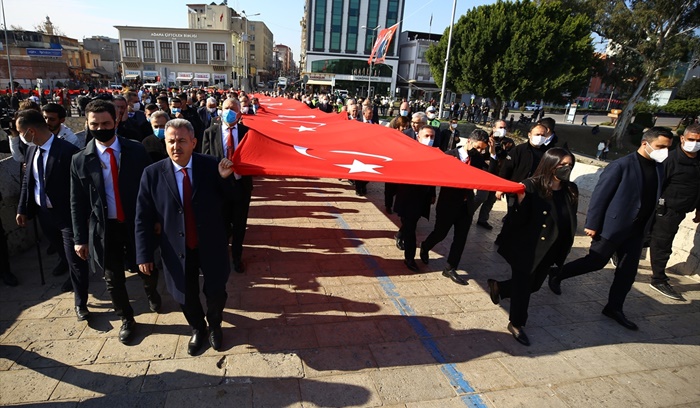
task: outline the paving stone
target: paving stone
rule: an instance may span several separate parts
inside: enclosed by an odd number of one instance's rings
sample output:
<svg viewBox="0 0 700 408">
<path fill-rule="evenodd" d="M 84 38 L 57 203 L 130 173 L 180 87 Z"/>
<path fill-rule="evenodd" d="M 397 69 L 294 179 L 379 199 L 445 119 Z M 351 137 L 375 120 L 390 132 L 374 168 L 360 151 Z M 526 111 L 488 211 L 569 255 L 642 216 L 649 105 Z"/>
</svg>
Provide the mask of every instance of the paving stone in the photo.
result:
<svg viewBox="0 0 700 408">
<path fill-rule="evenodd" d="M 451 397 L 455 396 L 455 391 L 439 368 L 435 366 L 410 366 L 391 369 L 376 371 L 370 374 L 376 386 L 377 391 L 383 402 L 391 404 L 402 402 L 407 402 L 438 399 Z M 416 384 L 422 385 L 418 388 Z"/>
<path fill-rule="evenodd" d="M 129 394 L 139 392 L 148 368 L 149 362 L 132 362 L 128 363 L 97 364 L 69 367 L 54 391 L 51 395 L 51 400 L 61 400 L 73 398 L 86 398 L 112 394 Z"/>
<path fill-rule="evenodd" d="M 556 408 L 563 408 L 568 407 L 567 404 L 557 397 L 554 392 L 544 385 L 539 387 L 526 387 L 495 391 L 483 394 L 484 398 L 488 400 L 492 406 L 502 408 L 521 407 Z"/>
<path fill-rule="evenodd" d="M 301 395 L 304 407 L 359 406 L 370 407 L 383 405 L 382 401 L 378 395 L 372 380 L 367 372 L 360 374 L 350 374 L 335 376 L 326 376 L 319 378 L 309 379 L 305 379 L 300 382 Z"/>
<path fill-rule="evenodd" d="M 31 370 L 12 370 L 0 372 L 0 400 L 0 405 L 4 406 L 12 404 L 43 401 L 47 401 L 61 378 L 67 369 L 67 367 L 54 367 L 50 368 Z"/>
<path fill-rule="evenodd" d="M 303 369 L 301 360 L 296 353 L 289 352 L 285 353 L 254 353 L 230 355 L 225 358 L 226 378 L 242 377 L 265 378 L 299 378 L 303 377 Z"/>
<path fill-rule="evenodd" d="M 432 355 L 426 348 L 420 340 L 412 340 L 411 341 L 370 344 L 369 347 L 379 368 L 388 368 L 429 364 L 433 364 L 436 362 Z"/>
<path fill-rule="evenodd" d="M 262 379 L 256 379 L 252 384 L 253 401 L 251 406 L 256 407 L 272 407 L 301 408 L 302 406 L 299 382 L 305 380 L 291 379 L 272 380 Z"/>
<path fill-rule="evenodd" d="M 325 303 L 318 303 L 302 305 L 286 306 L 284 309 L 286 322 L 290 325 L 306 325 L 327 323 L 347 321 L 348 319 L 341 303 L 329 302 Z"/>
<path fill-rule="evenodd" d="M 74 339 L 70 340 L 40 341 L 32 343 L 26 347 L 25 351 L 16 361 L 15 368 L 29 368 L 31 369 L 53 367 L 91 364 L 95 362 L 97 356 L 104 344 L 104 340 L 100 339 Z"/>
<path fill-rule="evenodd" d="M 700 389 L 696 386 L 689 384 L 675 375 L 668 369 L 657 370 L 616 375 L 612 377 L 617 383 L 629 389 L 634 396 L 643 403 L 645 407 L 654 407 L 671 406 L 696 402 L 700 402 Z"/>
<path fill-rule="evenodd" d="M 372 301 L 386 297 L 383 291 L 376 282 L 372 284 L 350 285 L 343 284 L 342 286 L 333 286 L 325 288 L 328 295 L 332 297 L 355 301 Z M 343 279 L 344 278 L 340 278 L 342 283 Z"/>
<path fill-rule="evenodd" d="M 318 343 L 312 326 L 305 325 L 303 326 L 275 326 L 255 328 L 250 329 L 249 334 L 249 344 L 259 351 L 279 351 L 305 349 L 318 347 Z"/>
<path fill-rule="evenodd" d="M 16 325 L 12 331 L 3 341 L 13 343 L 42 340 L 55 340 L 74 339 L 79 337 L 87 325 L 87 322 L 77 322 L 75 317 L 71 318 L 59 318 L 37 319 L 22 320 Z"/>
<path fill-rule="evenodd" d="M 22 342 L 24 343 L 12 344 L 4 344 L 0 345 L 0 371 L 4 371 L 8 370 L 12 367 L 28 345 L 32 343 L 28 342 Z"/>
<path fill-rule="evenodd" d="M 158 360 L 168 359 L 174 356 L 179 336 L 167 334 L 154 334 L 144 338 L 140 343 L 136 344 L 125 345 L 119 342 L 118 338 L 108 338 L 105 342 L 97 358 L 97 363 Z"/>
<path fill-rule="evenodd" d="M 667 344 L 621 344 L 616 347 L 645 367 L 649 369 L 671 368 L 700 363 L 700 354 L 697 353 L 700 351 L 700 346 L 691 347 L 691 353 L 684 353 L 681 345 Z"/>
<path fill-rule="evenodd" d="M 407 297 L 406 301 L 410 304 L 417 314 L 422 315 L 442 315 L 462 312 L 462 309 L 455 303 L 451 297 L 445 295 L 441 296 L 419 297 Z"/>
<path fill-rule="evenodd" d="M 53 310 L 60 301 L 59 299 L 51 299 L 38 303 L 35 301 L 20 301 L 0 302 L 0 320 L 27 319 L 41 319 L 47 317 Z"/>
<path fill-rule="evenodd" d="M 383 338 L 379 330 L 373 321 L 350 321 L 346 322 L 315 325 L 314 329 L 319 346 L 323 347 L 330 346 L 356 345 L 367 344 L 382 342 Z"/>
<path fill-rule="evenodd" d="M 605 407 L 643 407 L 647 405 L 638 400 L 625 388 L 608 378 L 595 378 L 579 382 L 560 384 L 552 387 L 557 396 L 572 407 L 594 406 Z"/>
<path fill-rule="evenodd" d="M 563 357 L 555 355 L 541 355 L 536 358 L 530 357 L 505 357 L 500 359 L 500 362 L 518 379 L 526 386 L 533 386 L 547 384 L 554 384 L 583 379 L 586 376 L 566 361 Z"/>
<path fill-rule="evenodd" d="M 251 386 L 242 384 L 236 384 L 232 385 L 221 385 L 213 387 L 179 390 L 174 390 L 167 393 L 167 397 L 165 403 L 165 407 L 182 408 L 188 408 L 202 406 L 204 402 L 207 407 L 253 407 L 253 402 Z"/>
<path fill-rule="evenodd" d="M 374 359 L 373 355 L 368 346 L 344 346 L 342 347 L 333 347 L 319 348 L 307 350 L 300 350 L 299 355 L 304 365 L 304 377 L 309 378 L 337 375 L 349 372 L 358 372 L 365 371 L 369 369 L 375 369 L 377 365 Z"/>
<path fill-rule="evenodd" d="M 503 334 L 486 331 L 474 331 L 452 336 L 437 337 L 433 340 L 448 363 L 457 363 L 486 358 L 489 359 L 508 356 L 503 350 L 503 346 L 498 340 Z"/>
<path fill-rule="evenodd" d="M 475 391 L 480 393 L 482 392 L 521 387 L 522 383 L 509 372 L 501 363 L 498 358 L 489 358 L 463 362 L 455 364 L 456 368 L 463 374 L 464 378 Z"/>
<path fill-rule="evenodd" d="M 620 345 L 607 345 L 587 348 L 577 348 L 563 351 L 559 354 L 568 362 L 579 370 L 587 377 L 607 376 L 610 375 L 646 370 L 645 366 L 624 352 Z"/>
<path fill-rule="evenodd" d="M 456 397 L 452 398 L 429 401 L 410 402 L 403 405 L 397 405 L 397 406 L 409 408 L 464 408 L 465 406 L 474 406 L 466 404 L 461 398 Z"/>
<path fill-rule="evenodd" d="M 106 407 L 115 408 L 148 408 L 167 407 L 166 402 L 167 392 L 141 392 L 139 393 L 123 394 L 119 393 L 108 395 L 103 397 L 93 398 L 82 400 L 77 406 L 81 408 L 102 408 Z"/>
<path fill-rule="evenodd" d="M 199 356 L 197 357 L 191 357 L 185 361 L 180 359 L 153 361 L 150 364 L 141 389 L 142 392 L 163 391 L 216 386 L 221 383 L 224 377 L 225 369 L 225 363 L 220 363 L 223 357 L 209 357 Z"/>
</svg>

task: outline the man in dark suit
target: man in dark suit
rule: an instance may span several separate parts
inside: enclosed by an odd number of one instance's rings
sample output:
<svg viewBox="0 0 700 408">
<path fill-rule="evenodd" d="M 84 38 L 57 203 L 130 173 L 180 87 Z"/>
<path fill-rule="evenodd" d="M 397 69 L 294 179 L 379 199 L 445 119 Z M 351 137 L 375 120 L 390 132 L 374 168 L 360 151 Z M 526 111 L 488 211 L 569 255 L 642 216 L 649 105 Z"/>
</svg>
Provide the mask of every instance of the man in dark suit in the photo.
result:
<svg viewBox="0 0 700 408">
<path fill-rule="evenodd" d="M 562 280 L 601 269 L 605 266 L 613 255 L 617 255 L 618 260 L 607 303 L 602 313 L 630 330 L 638 330 L 637 325 L 626 318 L 623 312 L 623 303 L 634 282 L 645 237 L 650 227 L 653 213 L 663 186 L 663 162 L 668 154 L 668 149 L 672 143 L 673 134 L 667 128 L 653 127 L 644 133 L 641 145 L 636 152 L 610 163 L 601 174 L 590 200 L 584 232 L 592 239 L 589 254 L 566 264 L 558 274 L 550 276 L 549 283 L 550 289 L 557 294 L 561 293 L 560 284 Z"/>
<path fill-rule="evenodd" d="M 456 273 L 456 269 L 459 265 L 476 207 L 474 200 L 474 190 L 448 187 L 441 187 L 436 206 L 436 219 L 434 229 L 420 246 L 420 257 L 423 263 L 429 264 L 429 251 L 446 237 L 450 230 L 454 225 L 454 236 L 447 259 L 447 264 L 442 272 L 443 276 L 450 278 L 454 282 L 461 285 L 468 285 L 467 281 Z M 490 165 L 486 164 L 482 154 L 489 148 L 489 134 L 480 129 L 475 129 L 469 136 L 464 146 L 456 149 L 449 150 L 445 153 L 452 156 L 466 164 L 484 170 L 494 171 L 496 167 L 496 159 L 492 160 Z M 491 141 L 490 154 L 495 158 L 495 144 Z"/>
<path fill-rule="evenodd" d="M 402 132 L 414 140 L 418 139 L 417 138 L 418 132 L 421 127 L 427 124 L 427 118 L 424 112 L 417 112 L 412 115 L 410 125 L 410 127 Z"/>
<path fill-rule="evenodd" d="M 170 158 L 153 164 L 145 169 L 141 178 L 136 210 L 135 231 L 137 254 L 137 262 L 142 273 L 149 274 L 154 271 L 154 258 L 155 241 L 159 239 L 167 287 L 172 296 L 180 305 L 185 316 L 193 331 L 188 346 L 188 353 L 193 356 L 201 347 L 207 335 L 207 321 L 210 331 L 208 338 L 212 348 L 217 350 L 221 348 L 223 311 L 227 297 L 226 284 L 230 271 L 226 233 L 222 211 L 225 200 L 230 194 L 230 184 L 223 179 L 233 175 L 232 163 L 226 159 L 217 160 L 210 156 L 194 153 L 196 141 L 193 127 L 189 121 L 182 119 L 173 119 L 166 124 L 166 146 Z M 206 298 L 207 308 L 206 315 L 199 299 L 200 292 L 199 279 L 200 269 L 204 278 L 203 291 Z M 155 229 L 159 223 L 161 230 L 160 238 L 156 238 Z"/>
<path fill-rule="evenodd" d="M 216 99 L 212 97 L 208 97 L 206 101 L 206 105 L 198 108 L 197 112 L 199 116 L 205 130 L 209 128 L 216 120 L 218 116 L 218 103 Z"/>
<path fill-rule="evenodd" d="M 229 180 L 232 184 L 234 193 L 233 201 L 225 206 L 224 214 L 228 235 L 231 240 L 231 249 L 233 268 L 238 273 L 244 273 L 244 265 L 242 261 L 243 244 L 247 225 L 248 214 L 253 186 L 252 176 L 241 176 L 236 174 Z M 226 158 L 231 161 L 235 150 L 246 135 L 248 128 L 240 122 L 241 114 L 238 100 L 229 98 L 224 101 L 222 108 L 221 123 L 217 123 L 206 130 L 203 140 L 202 153 L 213 156 L 218 159 Z"/>
<path fill-rule="evenodd" d="M 9 286 L 17 286 L 18 281 L 15 275 L 11 272 L 9 260 L 9 253 L 7 243 L 7 239 L 5 235 L 5 231 L 3 227 L 1 220 L 0 222 L 0 280 L 5 284 Z M 2 202 L 2 196 L 0 193 L 0 205 Z"/>
<path fill-rule="evenodd" d="M 37 216 L 44 231 L 59 230 L 61 235 L 46 234 L 54 248 L 64 248 L 57 251 L 62 263 L 69 266 L 71 283 L 74 291 L 75 309 L 78 320 L 86 320 L 90 314 L 87 307 L 89 275 L 87 262 L 75 253 L 70 206 L 70 174 L 71 158 L 79 149 L 70 143 L 53 135 L 40 112 L 28 109 L 18 112 L 16 126 L 21 138 L 29 147 L 27 154 L 27 169 L 22 185 L 16 219 L 18 225 L 24 227 L 28 218 Z"/>
<path fill-rule="evenodd" d="M 142 143 L 150 157 L 152 164 L 168 157 L 164 141 L 165 135 L 165 125 L 170 119 L 166 113 L 160 110 L 153 113 L 150 118 L 151 134 L 145 137 Z"/>
<path fill-rule="evenodd" d="M 116 313 L 123 322 L 118 334 L 120 342 L 127 344 L 131 338 L 135 328 L 134 312 L 130 304 L 126 288 L 124 264 L 136 267 L 134 239 L 134 220 L 139 182 L 143 171 L 151 162 L 143 144 L 115 135 L 116 113 L 114 105 L 103 100 L 94 100 L 85 107 L 88 126 L 93 138 L 84 149 L 73 156 L 71 168 L 71 209 L 76 253 L 84 260 L 91 259 L 93 273 L 102 272 Z M 151 311 L 157 312 L 161 307 L 161 298 L 157 291 L 157 275 L 155 271 L 149 275 L 141 274 Z"/>
</svg>

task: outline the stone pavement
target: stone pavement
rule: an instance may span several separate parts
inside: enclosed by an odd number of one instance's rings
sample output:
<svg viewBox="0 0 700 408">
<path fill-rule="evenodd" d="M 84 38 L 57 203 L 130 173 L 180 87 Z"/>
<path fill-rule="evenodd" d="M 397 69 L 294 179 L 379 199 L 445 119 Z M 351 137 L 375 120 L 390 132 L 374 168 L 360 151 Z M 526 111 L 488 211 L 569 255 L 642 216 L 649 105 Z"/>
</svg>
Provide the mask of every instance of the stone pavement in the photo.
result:
<svg viewBox="0 0 700 408">
<path fill-rule="evenodd" d="M 493 306 L 487 294 L 486 278 L 507 278 L 509 270 L 492 245 L 496 232 L 472 227 L 460 270 L 470 278 L 469 286 L 458 286 L 440 275 L 451 238 L 434 248 L 429 267 L 420 263 L 421 273 L 407 271 L 392 238 L 399 219 L 383 212 L 383 185 L 370 182 L 368 198 L 356 197 L 348 184 L 334 179 L 257 179 L 244 255 L 247 273 L 230 275 L 222 352 L 206 349 L 197 357 L 186 354 L 189 329 L 177 306 L 167 294 L 161 314 L 150 313 L 137 275 L 127 279 L 139 326 L 134 345 L 124 346 L 115 339 L 119 327 L 100 277 L 93 277 L 89 306 L 94 315 L 90 322 L 77 322 L 72 309 L 72 294 L 59 293 L 63 278 L 49 275 L 56 257 L 44 257 L 47 285 L 39 285 L 36 253 L 33 249 L 10 260 L 22 284 L 15 288 L 0 286 L 0 405 L 134 407 L 252 407 L 380 406 L 391 407 L 492 407 L 673 406 L 696 407 L 700 405 L 700 283 L 687 277 L 672 275 L 673 281 L 689 300 L 677 303 L 652 292 L 647 283 L 650 272 L 646 261 L 626 303 L 626 314 L 641 326 L 638 332 L 628 331 L 600 314 L 611 279 L 611 268 L 564 282 L 562 296 L 555 296 L 546 287 L 533 295 L 527 332 L 533 344 L 524 348 L 506 331 L 508 301 Z M 571 257 L 581 256 L 589 243 L 578 236 Z M 428 235 L 433 223 L 420 220 L 418 241 Z M 504 211 L 503 203 L 497 203 L 491 220 L 496 226 Z"/>
</svg>

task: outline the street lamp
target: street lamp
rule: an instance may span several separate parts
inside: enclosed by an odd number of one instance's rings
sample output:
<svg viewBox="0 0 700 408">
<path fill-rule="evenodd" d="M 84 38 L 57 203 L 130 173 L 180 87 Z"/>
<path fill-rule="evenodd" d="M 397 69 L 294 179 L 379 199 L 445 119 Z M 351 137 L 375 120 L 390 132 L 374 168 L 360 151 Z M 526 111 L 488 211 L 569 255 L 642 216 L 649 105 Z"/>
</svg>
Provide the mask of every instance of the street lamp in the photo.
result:
<svg viewBox="0 0 700 408">
<path fill-rule="evenodd" d="M 245 17 L 241 19 L 245 22 L 245 35 L 243 40 L 245 49 L 244 50 L 245 79 L 244 84 L 247 87 L 243 87 L 243 91 L 247 93 L 250 92 L 251 87 L 249 81 L 249 63 L 248 59 L 249 51 L 249 47 L 248 40 L 249 42 L 248 31 L 248 27 L 249 17 L 258 16 L 262 13 L 257 13 L 249 15 L 242 9 L 241 14 Z M 240 15 L 236 17 L 241 18 Z"/>
<path fill-rule="evenodd" d="M 371 50 L 373 48 L 375 39 L 376 37 L 376 32 L 380 27 L 381 29 L 381 25 L 379 25 L 374 28 L 369 28 L 365 26 L 360 27 L 366 30 L 370 30 L 373 32 L 372 37 L 372 39 L 370 43 L 372 48 L 370 49 L 370 56 L 371 54 Z M 367 99 L 370 99 L 371 95 L 371 79 L 373 63 L 371 57 L 370 59 L 370 68 L 369 73 L 368 80 Z"/>
</svg>

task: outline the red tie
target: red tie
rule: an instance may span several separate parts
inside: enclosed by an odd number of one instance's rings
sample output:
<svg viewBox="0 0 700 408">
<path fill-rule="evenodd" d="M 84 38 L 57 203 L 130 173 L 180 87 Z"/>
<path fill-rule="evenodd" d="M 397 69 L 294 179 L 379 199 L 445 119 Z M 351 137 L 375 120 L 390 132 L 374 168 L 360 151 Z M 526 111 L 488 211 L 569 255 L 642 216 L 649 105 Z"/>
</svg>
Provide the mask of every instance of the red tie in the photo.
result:
<svg viewBox="0 0 700 408">
<path fill-rule="evenodd" d="M 116 217 L 119 222 L 125 222 L 125 217 L 121 200 L 118 179 L 118 168 L 116 158 L 112 148 L 107 148 L 106 150 L 110 156 L 110 171 L 113 185 L 113 189 L 115 201 L 116 209 Z"/>
<path fill-rule="evenodd" d="M 185 216 L 185 228 L 186 246 L 190 249 L 195 249 L 198 244 L 198 240 L 196 226 L 196 222 L 192 205 L 192 188 L 189 176 L 186 168 L 182 168 L 183 176 L 183 204 Z"/>
<path fill-rule="evenodd" d="M 232 131 L 233 131 L 233 127 L 229 127 L 228 130 L 228 136 L 226 142 L 226 158 L 231 161 L 233 161 L 234 149 L 234 141 Z"/>
</svg>

